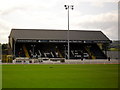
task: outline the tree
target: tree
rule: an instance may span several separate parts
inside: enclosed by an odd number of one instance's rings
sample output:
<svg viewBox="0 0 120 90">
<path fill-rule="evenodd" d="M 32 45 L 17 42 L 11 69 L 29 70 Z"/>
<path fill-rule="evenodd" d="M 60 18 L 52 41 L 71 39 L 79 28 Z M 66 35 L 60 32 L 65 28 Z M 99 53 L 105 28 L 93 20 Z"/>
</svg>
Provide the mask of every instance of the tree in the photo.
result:
<svg viewBox="0 0 120 90">
<path fill-rule="evenodd" d="M 8 49 L 8 44 L 2 44 L 2 48 L 3 50 Z"/>
<path fill-rule="evenodd" d="M 2 44 L 2 54 L 6 54 L 7 56 L 8 52 L 8 44 Z"/>
</svg>

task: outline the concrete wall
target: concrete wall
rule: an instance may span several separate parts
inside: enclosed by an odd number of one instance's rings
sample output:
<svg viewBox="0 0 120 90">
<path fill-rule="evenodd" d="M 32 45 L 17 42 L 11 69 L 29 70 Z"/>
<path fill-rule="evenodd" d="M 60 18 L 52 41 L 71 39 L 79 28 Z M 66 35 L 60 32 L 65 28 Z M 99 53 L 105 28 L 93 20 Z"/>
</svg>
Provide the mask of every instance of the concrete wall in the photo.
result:
<svg viewBox="0 0 120 90">
<path fill-rule="evenodd" d="M 116 59 L 120 58 L 119 54 L 120 56 L 120 51 L 107 51 L 107 56 L 111 58 L 112 59 Z"/>
</svg>

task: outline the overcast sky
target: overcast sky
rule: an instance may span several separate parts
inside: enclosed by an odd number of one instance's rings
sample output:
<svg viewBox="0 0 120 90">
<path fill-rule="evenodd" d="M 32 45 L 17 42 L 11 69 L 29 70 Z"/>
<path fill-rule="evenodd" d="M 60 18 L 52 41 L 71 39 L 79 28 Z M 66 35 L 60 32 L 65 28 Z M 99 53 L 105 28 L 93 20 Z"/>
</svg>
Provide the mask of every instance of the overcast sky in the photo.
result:
<svg viewBox="0 0 120 90">
<path fill-rule="evenodd" d="M 32 29 L 30 28 L 39 29 L 67 29 L 67 12 L 64 7 L 65 4 L 70 5 L 74 5 L 74 10 L 70 10 L 70 29 L 73 30 L 100 30 L 104 33 L 112 40 L 117 40 L 118 38 L 118 1 L 120 0 L 0 0 L 0 43 L 7 43 L 8 41 L 8 37 L 12 28 L 17 28 L 21 29 L 23 28 Z"/>
</svg>

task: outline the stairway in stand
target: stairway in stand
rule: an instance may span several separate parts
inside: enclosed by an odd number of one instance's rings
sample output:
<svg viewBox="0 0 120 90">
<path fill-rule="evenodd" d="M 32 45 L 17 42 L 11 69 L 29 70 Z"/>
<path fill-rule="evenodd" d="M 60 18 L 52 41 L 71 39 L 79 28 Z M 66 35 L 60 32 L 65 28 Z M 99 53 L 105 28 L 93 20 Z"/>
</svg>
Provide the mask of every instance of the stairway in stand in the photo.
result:
<svg viewBox="0 0 120 90">
<path fill-rule="evenodd" d="M 85 48 L 85 49 L 91 57 L 92 59 L 96 59 L 96 58 L 92 52 L 91 53 L 90 48 L 86 47 Z"/>
<path fill-rule="evenodd" d="M 31 57 L 29 55 L 27 49 L 25 46 L 25 45 L 23 45 L 23 49 L 25 53 L 25 56 L 29 58 Z"/>
</svg>

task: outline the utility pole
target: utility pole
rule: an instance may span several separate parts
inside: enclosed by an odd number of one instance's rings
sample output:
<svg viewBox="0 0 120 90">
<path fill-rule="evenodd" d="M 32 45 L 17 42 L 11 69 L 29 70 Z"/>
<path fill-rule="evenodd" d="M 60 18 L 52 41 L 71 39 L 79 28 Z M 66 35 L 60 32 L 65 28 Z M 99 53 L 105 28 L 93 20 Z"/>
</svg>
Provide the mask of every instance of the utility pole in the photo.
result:
<svg viewBox="0 0 120 90">
<path fill-rule="evenodd" d="M 70 49 L 69 36 L 69 9 L 73 10 L 74 8 L 73 7 L 75 6 L 71 5 L 64 5 L 65 9 L 68 10 L 68 30 L 67 34 L 68 44 L 68 59 L 70 59 Z"/>
</svg>

